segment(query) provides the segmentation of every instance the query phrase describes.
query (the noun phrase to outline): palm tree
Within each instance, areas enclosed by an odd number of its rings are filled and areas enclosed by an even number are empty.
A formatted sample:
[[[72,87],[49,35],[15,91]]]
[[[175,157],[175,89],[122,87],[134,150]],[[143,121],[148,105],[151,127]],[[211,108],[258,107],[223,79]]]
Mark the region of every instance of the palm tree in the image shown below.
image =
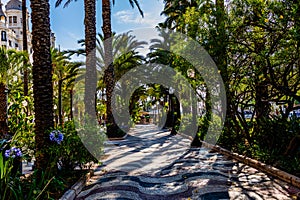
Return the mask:
[[[130,34],[132,32],[131,31],[118,35],[113,32],[112,41],[112,50],[113,58],[114,62],[113,62],[115,74],[115,80],[119,80],[123,74],[125,74],[129,70],[134,67],[141,64],[143,57],[137,53],[137,49],[142,48],[147,42],[136,40],[136,37]],[[104,45],[104,39],[103,35],[99,33],[97,39],[97,64],[98,74],[100,77],[104,77],[105,64],[104,63],[105,54]],[[105,91],[105,87],[104,80],[100,79],[98,82],[97,93],[104,95]],[[85,52],[84,48],[80,48],[82,49],[67,51],[72,55],[81,55],[85,56]],[[85,40],[79,40],[78,43],[83,47],[85,47]],[[102,97],[102,103],[105,103]]]
[[[85,94],[85,99],[86,113],[91,117],[95,116],[95,109],[96,105],[94,96],[95,98],[96,80],[96,50],[96,4],[95,0],[84,0],[85,18],[85,33],[86,53],[87,57],[86,64]],[[105,56],[105,60],[104,62],[106,67],[105,76],[106,89],[107,99],[107,125],[108,123],[107,132],[108,137],[114,137],[118,135],[118,128],[114,120],[112,115],[111,100],[112,93],[115,81],[114,72],[112,50],[112,43],[111,39],[112,35],[111,20],[111,7],[110,0],[102,0],[102,14],[103,24],[102,28],[105,42],[104,44]],[[133,8],[135,4],[143,17],[143,13],[139,5],[137,0],[129,0],[130,4]],[[56,0],[56,6],[59,6],[63,0]],[[66,0],[65,7],[73,0]],[[113,0],[113,4],[116,2]]]
[[[85,64],[81,62],[69,62],[66,69],[67,73],[67,76],[62,80],[65,81],[64,87],[65,89],[63,90],[67,93],[68,97],[66,99],[69,101],[65,103],[67,109],[65,109],[65,111],[66,113],[68,108],[69,110],[69,114],[68,116],[69,120],[73,120],[73,92],[75,85],[75,81],[81,77],[82,77],[82,69],[79,68]]]
[[[96,69],[96,17],[96,0],[84,0],[84,5],[85,15],[84,19],[85,29],[85,42],[86,46],[85,50],[86,56],[86,64],[85,87],[85,96],[84,94],[85,111],[89,118],[95,118],[95,110],[96,106],[95,99],[95,93],[97,84]],[[63,0],[57,0],[55,5],[56,7],[60,6]],[[66,0],[64,6],[65,7],[69,5],[73,0]]]
[[[129,63],[136,66],[143,58],[142,56],[138,54],[137,49],[143,48],[143,45],[148,44],[144,41],[138,41],[135,36],[131,35],[131,31],[121,34],[117,35],[116,33],[113,33],[112,40],[112,51],[115,69],[116,77],[117,81],[125,72],[128,67],[124,68]],[[104,75],[105,66],[104,61],[104,38],[102,34],[98,33],[96,42],[97,44],[96,50],[97,54],[97,60],[96,58],[97,65],[96,65],[101,77]],[[78,55],[86,56],[85,49],[85,40],[84,39],[77,41],[83,48],[75,50],[68,50],[69,56],[75,55],[80,56]]]
[[[35,130],[36,152],[36,169],[49,171],[49,166],[47,166],[49,157],[46,150],[49,145],[48,135],[47,137],[46,132],[54,127],[53,116],[53,99],[52,76],[52,68],[50,48],[50,33],[51,35],[50,24],[49,10],[50,8],[48,0],[31,0],[31,8],[32,12],[31,16],[32,22],[32,33],[33,55],[33,66],[32,70],[33,76],[34,109],[35,115]]]
[[[85,26],[85,30],[86,56],[86,65],[85,88],[85,96],[84,94],[85,111],[88,116],[95,120],[96,116],[96,111],[95,113],[96,105],[95,99],[96,95],[95,94],[97,85],[96,68],[96,1],[94,0],[86,0],[84,1],[85,13],[85,17],[84,22]]]
[[[111,7],[110,0],[102,0],[102,15],[103,25],[102,27],[104,39],[104,61],[106,69],[105,72],[106,95],[107,99],[107,109],[106,107],[107,115],[107,136],[110,137],[118,137],[123,136],[124,133],[118,129],[118,127],[115,122],[113,117],[112,110],[111,99],[112,101],[112,94],[115,83],[115,75],[113,62],[112,41],[111,36],[112,38],[111,16]],[[143,16],[143,14],[142,10],[141,10],[137,0],[129,0],[131,6],[137,5],[138,8],[141,15]]]
[[[57,105],[58,111],[58,125],[63,125],[63,112],[62,101],[63,93],[63,89],[67,89],[69,93],[71,89],[72,91],[72,85],[74,82],[77,76],[79,71],[79,67],[82,66],[82,62],[70,62],[68,57],[64,54],[66,53],[61,52],[57,49],[51,48],[51,52],[53,71],[53,80],[55,85],[57,85],[57,89],[58,89],[57,93],[58,99]],[[70,104],[70,107],[72,107],[72,104]],[[64,86],[68,86],[69,87],[64,87]]]

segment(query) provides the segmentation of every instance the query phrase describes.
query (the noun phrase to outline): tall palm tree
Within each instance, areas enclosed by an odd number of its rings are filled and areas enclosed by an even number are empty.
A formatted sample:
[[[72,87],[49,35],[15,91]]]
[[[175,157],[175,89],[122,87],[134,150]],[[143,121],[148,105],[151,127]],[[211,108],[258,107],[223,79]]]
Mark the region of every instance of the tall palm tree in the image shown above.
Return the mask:
[[[112,94],[115,83],[115,72],[113,62],[112,39],[111,13],[111,7],[110,0],[102,0],[102,17],[103,25],[102,27],[104,39],[104,61],[106,69],[105,72],[106,95],[107,99],[107,106],[106,110],[107,114],[107,136],[110,137],[118,137],[123,136],[124,133],[118,129],[118,127],[115,122],[113,117],[112,110],[112,106],[111,102],[112,98]],[[134,4],[137,6],[140,13],[143,17],[143,13],[139,5],[137,0],[129,0],[130,3],[133,8]],[[115,1],[113,0],[113,4]]]
[[[97,84],[96,69],[96,0],[84,0],[84,7],[85,15],[84,19],[85,29],[85,40],[86,46],[85,50],[86,58],[86,64],[85,87],[85,96],[84,94],[85,111],[89,118],[95,118],[95,110],[96,106],[95,99],[95,93]],[[57,7],[61,5],[64,0],[57,0],[55,6]],[[64,7],[68,6],[73,0],[65,0]]]
[[[32,24],[32,33],[33,55],[33,66],[32,70],[33,76],[34,109],[35,115],[35,130],[36,152],[36,168],[39,170],[49,170],[49,166],[47,166],[49,157],[46,150],[49,145],[48,135],[46,135],[49,130],[53,128],[54,124],[53,119],[53,99],[52,76],[52,68],[50,48],[50,36],[51,32],[50,27],[50,16],[49,18],[50,11],[49,0],[31,0],[31,8],[32,12],[31,16]]]
[[[86,65],[85,88],[85,92],[84,99],[85,107],[85,111],[89,117],[93,118],[91,119],[96,119],[96,111],[95,113],[96,106],[95,97],[96,97],[95,93],[96,93],[97,82],[96,69],[96,1],[94,0],[86,0],[84,1],[85,13],[85,17],[84,21],[85,27],[85,38],[86,50],[85,48],[86,54]]]
[[[86,113],[91,117],[95,116],[95,109],[96,107],[95,98],[96,80],[96,50],[95,52],[96,46],[96,0],[84,0],[85,18],[85,32],[86,54],[87,57],[86,64],[85,95]],[[111,100],[112,93],[115,81],[114,74],[114,68],[112,63],[113,59],[112,52],[112,43],[111,36],[112,38],[111,17],[111,5],[110,0],[102,0],[102,14],[103,24],[102,28],[105,42],[104,46],[105,52],[105,67],[106,65],[105,77],[107,100],[108,104],[107,105],[107,136],[112,137],[118,136],[118,128],[114,120],[112,115]],[[143,13],[139,5],[137,0],[129,0],[130,4],[133,8],[135,4],[143,17]],[[56,0],[56,6],[60,6],[63,0]],[[66,0],[64,7],[68,5],[72,0]],[[113,0],[113,4],[116,2]]]

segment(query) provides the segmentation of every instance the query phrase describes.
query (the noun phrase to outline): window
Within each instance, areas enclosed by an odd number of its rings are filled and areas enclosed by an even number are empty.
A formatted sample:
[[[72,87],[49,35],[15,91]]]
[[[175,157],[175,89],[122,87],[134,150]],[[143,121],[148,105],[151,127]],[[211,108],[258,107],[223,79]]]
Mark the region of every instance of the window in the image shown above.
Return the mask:
[[[15,16],[13,16],[13,23],[17,23],[17,17]]]
[[[12,22],[12,16],[9,16],[9,24],[13,23]]]
[[[20,18],[20,22],[22,25],[22,18]]]
[[[15,42],[15,48],[18,48],[19,47],[17,42],[16,44]]]
[[[9,42],[9,46],[12,47],[12,43],[10,39]]]
[[[7,41],[6,34],[5,30],[4,32],[3,30],[1,33],[1,40],[3,41]]]

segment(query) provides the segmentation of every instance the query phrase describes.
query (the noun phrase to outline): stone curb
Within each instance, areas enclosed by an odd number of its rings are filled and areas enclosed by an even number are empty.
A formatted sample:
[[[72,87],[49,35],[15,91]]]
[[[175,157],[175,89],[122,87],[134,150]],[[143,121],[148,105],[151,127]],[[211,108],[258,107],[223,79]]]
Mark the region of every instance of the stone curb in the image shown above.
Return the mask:
[[[74,200],[75,198],[81,191],[85,186],[86,184],[90,179],[93,175],[94,173],[94,169],[90,169],[92,170],[86,174],[79,179],[69,190],[67,190],[64,194],[59,200]]]
[[[300,178],[298,177],[283,171],[274,167],[261,162],[251,158],[237,154],[237,153],[232,152],[217,145],[213,145],[204,141],[201,141],[204,147],[206,147],[216,151],[228,157],[236,160],[256,169],[258,169],[267,174],[277,178],[294,186],[298,188],[300,188]],[[179,134],[179,135],[191,140],[193,140],[194,139],[190,136],[180,133]]]
[[[261,162],[251,158],[237,154],[237,153],[232,152],[217,145],[213,145],[202,141],[204,147],[210,148],[220,153],[245,164],[254,168],[258,169],[267,174],[277,178],[294,186],[298,188],[300,188],[300,178],[298,177],[283,171],[274,167]]]

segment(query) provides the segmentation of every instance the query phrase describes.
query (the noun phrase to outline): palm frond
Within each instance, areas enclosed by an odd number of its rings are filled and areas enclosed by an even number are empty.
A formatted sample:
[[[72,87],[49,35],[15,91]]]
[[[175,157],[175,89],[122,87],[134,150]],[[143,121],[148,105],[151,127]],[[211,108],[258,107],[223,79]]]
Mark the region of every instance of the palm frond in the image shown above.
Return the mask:
[[[64,0],[57,0],[55,4],[55,7],[59,7],[62,3]],[[73,0],[68,0],[66,0],[64,4],[63,8],[66,8]],[[75,1],[75,2],[78,0],[74,0]]]
[[[129,2],[133,9],[135,4],[138,9],[142,17],[144,17],[144,14],[139,4],[138,0],[129,0]]]

